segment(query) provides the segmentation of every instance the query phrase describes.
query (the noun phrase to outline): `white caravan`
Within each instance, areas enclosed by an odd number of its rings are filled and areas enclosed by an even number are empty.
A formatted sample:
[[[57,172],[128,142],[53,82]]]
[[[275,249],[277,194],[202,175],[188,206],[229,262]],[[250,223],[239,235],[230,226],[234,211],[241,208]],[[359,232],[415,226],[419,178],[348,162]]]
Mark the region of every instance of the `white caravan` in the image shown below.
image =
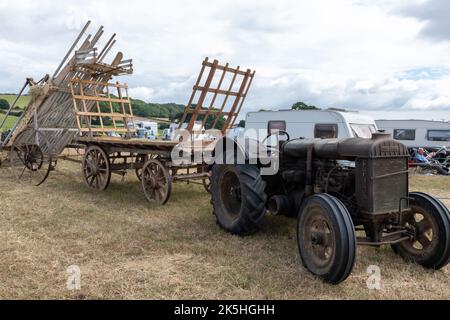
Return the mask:
[[[369,117],[356,112],[329,110],[291,110],[269,111],[251,112],[247,114],[245,128],[246,130],[251,129],[262,130],[263,135],[259,134],[258,139],[262,140],[266,138],[269,132],[273,130],[280,130],[285,131],[289,134],[291,139],[300,138],[349,138],[354,137],[371,138],[373,133],[377,131],[377,127],[375,121]]]
[[[450,148],[450,123],[441,121],[421,120],[376,120],[377,125],[381,130],[385,130],[386,133],[392,134],[393,139],[400,141],[409,148],[417,148],[421,147],[431,149],[445,147]]]

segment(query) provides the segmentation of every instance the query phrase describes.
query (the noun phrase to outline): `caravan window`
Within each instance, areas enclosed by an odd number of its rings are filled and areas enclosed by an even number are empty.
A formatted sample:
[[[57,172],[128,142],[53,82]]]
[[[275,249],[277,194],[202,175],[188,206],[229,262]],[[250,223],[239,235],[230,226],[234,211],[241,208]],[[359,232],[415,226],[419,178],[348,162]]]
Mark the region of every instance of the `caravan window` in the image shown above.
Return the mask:
[[[427,136],[429,141],[450,141],[450,130],[428,130],[428,132]]]
[[[337,124],[317,124],[315,125],[314,136],[316,138],[321,138],[325,139],[332,138],[337,138],[338,136],[338,128]]]
[[[373,133],[376,132],[376,128],[374,125],[366,124],[350,124],[350,126],[352,130],[355,137],[371,139]]]
[[[413,141],[415,140],[416,130],[414,129],[394,129],[393,132],[393,138],[396,140],[404,140]]]
[[[283,120],[270,120],[268,124],[268,133],[270,134],[274,131],[286,131],[286,122]]]

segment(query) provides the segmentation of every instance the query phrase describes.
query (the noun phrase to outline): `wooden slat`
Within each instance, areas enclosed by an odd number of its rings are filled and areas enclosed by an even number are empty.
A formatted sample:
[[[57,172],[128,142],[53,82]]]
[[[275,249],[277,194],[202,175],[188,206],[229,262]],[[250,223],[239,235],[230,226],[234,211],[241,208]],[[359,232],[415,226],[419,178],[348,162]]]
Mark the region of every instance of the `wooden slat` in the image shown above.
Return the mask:
[[[187,117],[187,116],[190,112],[191,106],[196,93],[196,90],[193,90],[189,101],[187,105],[186,106],[184,113],[179,125],[178,129],[181,129]],[[203,75],[205,68],[206,70],[206,65],[204,64],[208,61],[208,57],[207,56],[202,64],[202,67],[198,77],[195,85],[197,86],[199,85]]]
[[[240,103],[240,99],[241,99],[245,98],[244,94],[247,87],[247,85],[251,76],[251,71],[252,70],[248,69],[241,83],[240,89],[238,95],[229,111],[230,114],[234,114],[237,109],[238,108]],[[232,117],[227,117],[227,118],[222,129],[222,133],[224,134],[227,129],[228,129],[231,122],[233,120]]]
[[[113,87],[126,88],[128,87],[127,84],[113,83],[105,82],[101,82],[89,80],[74,79],[70,82],[76,83],[89,84],[107,87],[105,86]]]
[[[236,69],[229,67],[227,67],[219,65],[217,67],[218,70],[224,70],[231,73],[236,73],[236,74],[245,76],[246,72],[245,71],[241,71],[240,68],[236,68]],[[203,62],[204,65],[210,67],[214,64],[213,63],[207,62]]]
[[[205,91],[212,93],[227,95],[232,96],[238,96],[239,94],[239,92],[228,91],[224,90],[211,88],[207,88],[202,86],[194,86],[193,88],[194,90]]]
[[[129,130],[124,128],[123,129],[121,128],[97,128],[94,127],[90,128],[82,128],[81,127],[80,132],[121,132],[125,133],[129,132]]]
[[[233,120],[229,126],[229,128],[232,128],[241,110],[247,96],[249,90],[251,86],[255,75],[255,71],[254,70],[251,76],[250,81],[247,86],[245,93],[242,99],[241,100],[240,105],[237,111],[235,112]]]
[[[188,132],[192,132],[194,126],[198,116],[198,111],[200,111],[203,106],[204,101],[207,95],[207,90],[202,90],[201,93],[195,108],[191,113],[191,118],[187,127]],[[218,60],[214,60],[214,61],[211,65],[209,73],[205,83],[205,88],[209,88],[213,79],[215,74],[216,68],[218,65]]]
[[[228,101],[229,95],[226,95],[220,110],[217,114],[216,112],[216,117],[212,126],[212,128],[215,128],[220,117],[224,112],[224,109]],[[229,87],[229,91],[231,91],[234,85],[238,73],[236,72],[235,72],[232,80]],[[240,69],[239,65],[236,70],[238,71]]]
[[[73,98],[77,100],[84,100],[99,101],[117,103],[131,103],[131,101],[118,98],[97,97],[93,96],[78,95],[74,95]]]
[[[77,115],[82,116],[100,117],[123,118],[130,118],[131,120],[131,116],[126,114],[118,113],[92,112],[87,112],[79,111],[78,110]]]

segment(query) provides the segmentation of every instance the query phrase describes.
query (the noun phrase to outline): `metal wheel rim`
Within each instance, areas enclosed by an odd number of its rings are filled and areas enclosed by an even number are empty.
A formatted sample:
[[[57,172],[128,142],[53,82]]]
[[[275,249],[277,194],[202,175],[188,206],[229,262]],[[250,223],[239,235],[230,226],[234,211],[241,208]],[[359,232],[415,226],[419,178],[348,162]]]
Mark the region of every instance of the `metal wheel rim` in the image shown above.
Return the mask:
[[[414,233],[412,240],[400,242],[400,244],[404,250],[408,252],[409,255],[422,258],[432,254],[438,244],[438,227],[430,214],[418,206],[411,205],[411,213],[403,213],[403,226],[410,230]]]
[[[308,262],[313,265],[314,269],[318,270],[318,273],[326,273],[332,265],[335,256],[336,246],[334,232],[331,222],[325,213],[323,208],[318,205],[313,204],[305,214],[307,214],[303,229],[300,231],[303,244],[303,251],[307,258]]]
[[[241,187],[238,175],[234,171],[228,170],[222,176],[221,183],[220,192],[223,204],[229,216],[233,218],[238,218],[239,216],[242,203],[241,192]]]
[[[166,203],[170,197],[171,189],[171,179],[168,171],[161,162],[155,159],[152,159],[147,162],[142,170],[142,185],[144,193],[146,197],[149,202],[161,205]]]

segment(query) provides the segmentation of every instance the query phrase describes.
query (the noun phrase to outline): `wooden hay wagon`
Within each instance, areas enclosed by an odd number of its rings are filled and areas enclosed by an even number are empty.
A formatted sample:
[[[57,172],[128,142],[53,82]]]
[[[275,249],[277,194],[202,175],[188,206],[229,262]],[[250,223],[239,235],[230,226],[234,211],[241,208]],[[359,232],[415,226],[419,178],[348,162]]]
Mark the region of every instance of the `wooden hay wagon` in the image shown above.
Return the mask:
[[[233,127],[250,88],[255,72],[248,69],[232,68],[228,64],[222,65],[217,61],[204,60],[190,99],[178,128],[188,134],[190,141],[180,141],[186,138],[181,133],[172,140],[151,140],[137,137],[137,125],[133,114],[127,85],[111,81],[112,77],[132,73],[132,60],[123,60],[123,55],[119,52],[111,63],[104,63],[104,58],[114,44],[114,35],[98,55],[96,45],[103,32],[102,27],[92,39],[88,36],[66,65],[62,67],[88,28],[89,22],[85,27],[52,77],[48,76],[36,84],[29,79],[19,95],[30,85],[30,91],[36,93],[29,105],[2,145],[2,149],[8,151],[9,164],[18,180],[38,185],[42,184],[55,167],[57,158],[61,156],[65,148],[75,145],[84,147],[81,162],[82,178],[88,187],[97,190],[104,190],[108,187],[112,173],[124,175],[129,171],[135,171],[148,201],[157,204],[165,204],[170,196],[173,182],[182,181],[202,184],[209,192],[209,175],[208,164],[203,161],[203,153],[213,151],[216,140],[204,132],[214,128],[221,135],[225,135],[228,129]],[[188,153],[188,161],[174,161],[173,154]]]

